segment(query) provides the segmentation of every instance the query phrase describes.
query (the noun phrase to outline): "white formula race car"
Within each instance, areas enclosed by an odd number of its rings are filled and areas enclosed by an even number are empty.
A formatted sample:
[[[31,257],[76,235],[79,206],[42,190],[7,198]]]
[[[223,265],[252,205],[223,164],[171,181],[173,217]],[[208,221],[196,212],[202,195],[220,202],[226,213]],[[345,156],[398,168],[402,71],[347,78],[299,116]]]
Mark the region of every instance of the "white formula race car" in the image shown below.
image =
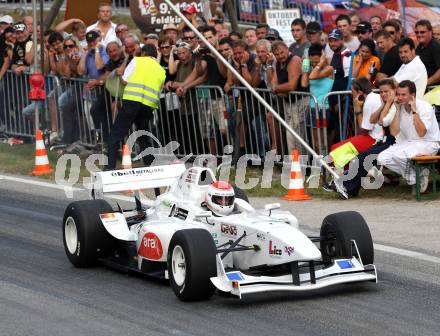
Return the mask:
[[[273,291],[306,291],[343,283],[370,281],[377,282],[372,239],[368,226],[360,214],[356,212],[342,212],[329,215],[323,221],[319,237],[307,236],[299,230],[297,220],[290,212],[280,210],[280,204],[267,204],[264,209],[255,210],[249,203],[243,191],[235,187],[235,198],[233,211],[229,216],[218,217],[206,209],[204,202],[207,189],[216,179],[212,171],[205,167],[194,167],[187,169],[181,164],[101,172],[94,173],[92,194],[95,199],[73,202],[66,208],[63,221],[63,237],[66,255],[75,267],[84,267],[92,265],[99,261],[121,270],[134,271],[156,277],[168,279],[176,296],[183,301],[209,299],[216,290],[229,293],[240,298],[245,294]],[[136,209],[124,210],[118,205],[117,211],[101,198],[104,193],[160,187],[168,186],[167,191],[156,198],[148,207],[144,207],[136,196]]]

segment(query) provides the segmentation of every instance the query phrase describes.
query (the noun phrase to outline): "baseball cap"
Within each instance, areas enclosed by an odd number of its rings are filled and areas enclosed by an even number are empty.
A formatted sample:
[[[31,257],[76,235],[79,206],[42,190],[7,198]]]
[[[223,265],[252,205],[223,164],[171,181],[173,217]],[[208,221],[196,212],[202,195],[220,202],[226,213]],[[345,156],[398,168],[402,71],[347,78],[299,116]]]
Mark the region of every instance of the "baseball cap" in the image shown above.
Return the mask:
[[[174,30],[178,31],[177,26],[175,24],[171,23],[167,24],[166,23],[163,27],[163,31],[170,30]]]
[[[315,33],[320,32],[322,31],[321,26],[318,22],[314,21],[310,22],[309,22],[306,27],[306,32],[311,34]]]
[[[195,6],[191,4],[188,5],[184,8],[182,12],[185,13],[193,14],[198,12],[197,11],[197,10]]]
[[[14,30],[14,31],[19,32],[24,32],[26,29],[26,27],[24,23],[20,22],[17,23],[13,26]]]
[[[154,39],[159,40],[159,36],[158,35],[154,33],[149,33],[151,34],[146,35],[145,39]]]
[[[357,26],[356,31],[359,32],[363,32],[372,31],[372,27],[370,23],[366,21],[361,21]]]
[[[331,38],[335,39],[342,40],[343,36],[340,30],[338,29],[334,29],[329,33],[328,37],[329,39]]]
[[[269,40],[271,39],[275,39],[276,40],[280,39],[280,37],[279,32],[275,29],[271,28],[267,30],[267,34],[266,34],[265,38]]]
[[[86,35],[86,40],[87,42],[91,42],[95,40],[100,37],[100,35],[97,31],[93,30],[89,31]]]
[[[0,23],[14,24],[13,23],[13,18],[9,15],[5,15],[1,17],[0,18]]]

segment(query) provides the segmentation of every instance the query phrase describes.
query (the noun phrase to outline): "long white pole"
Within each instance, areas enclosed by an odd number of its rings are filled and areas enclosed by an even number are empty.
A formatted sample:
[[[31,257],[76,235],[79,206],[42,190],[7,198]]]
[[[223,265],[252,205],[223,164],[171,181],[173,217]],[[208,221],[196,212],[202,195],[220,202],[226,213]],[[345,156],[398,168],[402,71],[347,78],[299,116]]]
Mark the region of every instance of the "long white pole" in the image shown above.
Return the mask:
[[[323,158],[319,155],[295,132],[275,110],[268,104],[248,82],[240,75],[232,65],[228,62],[223,57],[205,38],[180,11],[170,0],[164,0],[173,10],[185,23],[204,43],[211,51],[240,81],[265,108],[272,113],[275,118],[296,138],[313,157],[319,160],[319,161],[326,170],[336,179],[340,176],[323,160]]]
[[[33,69],[32,73],[38,73],[39,71],[38,59],[37,30],[37,9],[36,0],[32,0],[33,18],[33,63],[31,69]],[[34,101],[35,111],[35,128],[39,130],[39,113],[37,101]]]

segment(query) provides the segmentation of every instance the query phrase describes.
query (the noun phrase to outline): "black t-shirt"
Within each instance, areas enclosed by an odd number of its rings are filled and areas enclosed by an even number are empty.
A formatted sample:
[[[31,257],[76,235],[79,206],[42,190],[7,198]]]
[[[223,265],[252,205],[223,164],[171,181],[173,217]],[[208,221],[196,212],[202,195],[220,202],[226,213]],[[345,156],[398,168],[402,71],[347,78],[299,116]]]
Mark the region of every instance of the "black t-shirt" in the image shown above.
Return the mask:
[[[207,66],[208,78],[204,85],[211,85],[218,86],[222,88],[223,88],[226,83],[226,78],[222,76],[219,70],[217,63],[216,58],[210,55],[207,55],[203,57],[207,64]]]
[[[433,37],[429,44],[425,47],[420,44],[418,46],[416,49],[416,54],[419,55],[426,68],[428,77],[431,77],[440,67],[440,44]]]
[[[12,55],[11,65],[16,65],[20,66],[23,65],[28,65],[25,60],[26,48],[26,44],[31,41],[31,37],[30,36],[23,42],[19,42],[17,41],[13,48]]]
[[[111,72],[116,69],[120,67],[123,63],[125,59],[125,58],[123,55],[122,57],[115,61],[114,62],[111,58],[106,64],[105,67],[105,71]]]
[[[389,77],[390,77],[394,76],[397,71],[398,71],[402,64],[402,62],[399,56],[399,51],[398,46],[394,46],[386,53],[385,53],[379,72],[385,74]]]
[[[165,83],[171,80],[172,82],[175,78],[175,74],[171,75],[170,76],[169,69],[169,62],[167,62],[162,56],[160,60],[160,65],[162,66],[165,71],[166,76],[165,81]]]

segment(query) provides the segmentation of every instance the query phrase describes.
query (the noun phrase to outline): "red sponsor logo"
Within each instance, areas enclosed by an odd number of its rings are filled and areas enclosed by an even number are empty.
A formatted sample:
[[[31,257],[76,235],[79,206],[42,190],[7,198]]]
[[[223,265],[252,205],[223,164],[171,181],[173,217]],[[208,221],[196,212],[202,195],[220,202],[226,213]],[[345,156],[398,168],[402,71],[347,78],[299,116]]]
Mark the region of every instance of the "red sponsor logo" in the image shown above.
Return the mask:
[[[163,254],[163,249],[160,240],[155,234],[151,232],[147,232],[144,236],[141,243],[138,251],[138,255],[143,257],[149,259],[157,260],[161,258]]]
[[[277,246],[273,244],[272,240],[271,239],[269,242],[269,255],[276,256],[281,256],[282,254],[282,250],[278,248],[277,247]]]

